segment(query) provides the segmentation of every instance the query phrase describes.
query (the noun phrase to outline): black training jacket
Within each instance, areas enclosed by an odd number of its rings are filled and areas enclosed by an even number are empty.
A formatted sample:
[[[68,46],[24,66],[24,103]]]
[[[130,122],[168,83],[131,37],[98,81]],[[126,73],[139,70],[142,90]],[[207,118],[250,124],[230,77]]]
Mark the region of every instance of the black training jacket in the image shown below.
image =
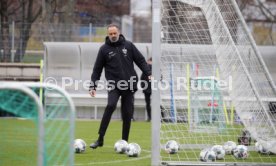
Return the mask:
[[[91,83],[90,88],[96,89],[97,85],[97,82],[100,78],[103,68],[105,68],[105,76],[107,81],[113,80],[115,83],[114,87],[118,87],[116,85],[119,80],[124,80],[128,81],[133,75],[135,82],[132,90],[137,90],[137,85],[138,79],[136,71],[134,69],[134,62],[142,71],[145,75],[150,76],[151,74],[151,70],[148,66],[145,59],[138,49],[134,45],[132,42],[125,40],[124,36],[120,34],[118,42],[112,43],[109,39],[107,35],[105,42],[100,48],[94,65],[93,72],[91,76]],[[129,83],[128,88],[132,88]]]

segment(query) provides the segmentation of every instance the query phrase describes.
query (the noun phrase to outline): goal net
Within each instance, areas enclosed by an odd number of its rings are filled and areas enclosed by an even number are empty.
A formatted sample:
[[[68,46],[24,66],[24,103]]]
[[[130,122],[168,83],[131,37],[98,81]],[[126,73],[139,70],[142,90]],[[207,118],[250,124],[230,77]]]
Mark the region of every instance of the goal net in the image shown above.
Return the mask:
[[[0,150],[0,165],[73,165],[74,159],[73,138],[74,140],[74,120],[75,112],[73,103],[65,91],[56,86],[46,84],[32,83],[0,82],[0,112],[6,116],[0,117]]]
[[[190,132],[198,132],[217,133],[222,132],[225,128],[227,116],[227,112],[222,107],[218,107],[219,105],[222,106],[223,102],[223,98],[220,92],[218,85],[218,80],[214,77],[194,77],[190,79],[191,85],[187,87],[190,91],[187,97],[190,104],[189,108],[187,113],[188,117],[187,121],[189,125]]]
[[[276,163],[276,156],[272,154],[276,152],[276,119],[270,106],[275,99],[275,86],[261,56],[240,12],[235,0],[162,0],[160,5],[161,27],[161,42],[160,69],[163,78],[162,82],[167,84],[169,88],[160,90],[160,95],[163,115],[160,130],[160,162],[164,163],[179,162],[184,163],[199,162],[201,149],[211,148],[215,145],[223,145],[228,141],[232,141],[238,144],[244,144],[247,148],[248,156],[244,158],[232,155],[227,155],[215,162],[232,163]],[[180,145],[178,153],[168,154],[164,149],[168,140],[174,140]],[[258,153],[255,147],[256,142],[270,153]],[[154,15],[153,19],[159,18]]]

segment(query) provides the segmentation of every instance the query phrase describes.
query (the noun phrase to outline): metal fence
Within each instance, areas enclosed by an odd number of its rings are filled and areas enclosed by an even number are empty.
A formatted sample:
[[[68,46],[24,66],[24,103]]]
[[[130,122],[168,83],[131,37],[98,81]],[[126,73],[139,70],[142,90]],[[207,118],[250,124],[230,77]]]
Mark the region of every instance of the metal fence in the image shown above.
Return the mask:
[[[26,54],[30,51],[25,50],[32,50],[31,52],[43,50],[43,42],[48,41],[71,42],[102,42],[106,35],[106,31],[105,26],[101,25],[83,24],[48,24],[36,23],[29,25],[23,25],[13,22],[9,24],[9,33],[4,34],[0,36],[0,42],[1,54],[5,54],[3,53],[7,51],[11,62],[15,61],[15,57],[21,62]],[[30,29],[27,27],[30,26]]]
[[[15,62],[13,61],[20,62],[37,62],[37,59],[41,59],[42,55],[38,57],[43,49],[43,42],[103,42],[106,35],[106,25],[84,24],[67,24],[53,23],[49,24],[41,23],[26,24],[22,25],[21,23],[11,22],[9,24],[8,33],[0,34],[0,58],[4,56],[4,54],[8,54],[8,61]],[[276,42],[276,25],[267,23],[254,23],[250,22],[248,24],[258,45],[274,45]],[[132,33],[133,37],[132,42],[151,42],[151,26],[149,21],[142,22],[138,20],[133,22],[133,26],[128,26],[132,30],[127,29],[122,33],[127,36],[129,36],[124,33]],[[143,25],[137,25],[137,21],[138,22]]]

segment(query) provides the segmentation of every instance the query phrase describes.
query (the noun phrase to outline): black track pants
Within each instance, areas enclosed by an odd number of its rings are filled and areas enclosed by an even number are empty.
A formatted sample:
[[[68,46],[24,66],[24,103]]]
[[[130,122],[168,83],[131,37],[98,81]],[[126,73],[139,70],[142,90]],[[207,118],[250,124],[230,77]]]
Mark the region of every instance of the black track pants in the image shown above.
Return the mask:
[[[146,105],[146,109],[147,113],[149,119],[151,119],[151,93],[144,93]]]
[[[121,108],[123,124],[122,129],[122,139],[128,141],[130,128],[131,126],[131,120],[133,113],[133,102],[134,92],[132,92],[128,90],[121,90],[115,89],[108,92],[108,102],[103,115],[100,126],[99,131],[100,132],[98,132],[100,136],[104,136],[106,132],[108,126],[110,122],[112,115],[115,110],[120,96],[121,96]]]

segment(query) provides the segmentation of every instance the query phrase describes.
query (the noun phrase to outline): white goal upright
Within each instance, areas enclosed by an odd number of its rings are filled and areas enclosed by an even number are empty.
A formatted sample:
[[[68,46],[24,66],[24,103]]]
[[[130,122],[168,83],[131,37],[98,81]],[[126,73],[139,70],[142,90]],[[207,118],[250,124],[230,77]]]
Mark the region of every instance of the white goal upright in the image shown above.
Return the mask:
[[[270,105],[276,101],[276,89],[269,72],[257,48],[253,38],[248,29],[235,0],[153,0],[153,76],[158,79],[162,73],[162,82],[168,82],[169,88],[158,90],[153,90],[152,106],[153,110],[152,127],[152,165],[170,165],[170,163],[182,165],[194,163],[201,164],[199,159],[201,150],[230,141],[247,145],[249,156],[244,159],[240,159],[231,155],[225,155],[223,159],[215,161],[224,164],[247,164],[252,165],[253,163],[273,165],[276,161],[276,136],[276,116],[271,109]],[[169,154],[164,151],[165,143],[170,140],[176,140],[179,144],[179,151],[174,154]],[[247,143],[239,141],[242,131],[247,131],[251,134],[246,139],[251,139]],[[269,153],[258,153],[255,149],[255,142],[261,144]],[[160,104],[163,108],[164,116],[160,117]]]

